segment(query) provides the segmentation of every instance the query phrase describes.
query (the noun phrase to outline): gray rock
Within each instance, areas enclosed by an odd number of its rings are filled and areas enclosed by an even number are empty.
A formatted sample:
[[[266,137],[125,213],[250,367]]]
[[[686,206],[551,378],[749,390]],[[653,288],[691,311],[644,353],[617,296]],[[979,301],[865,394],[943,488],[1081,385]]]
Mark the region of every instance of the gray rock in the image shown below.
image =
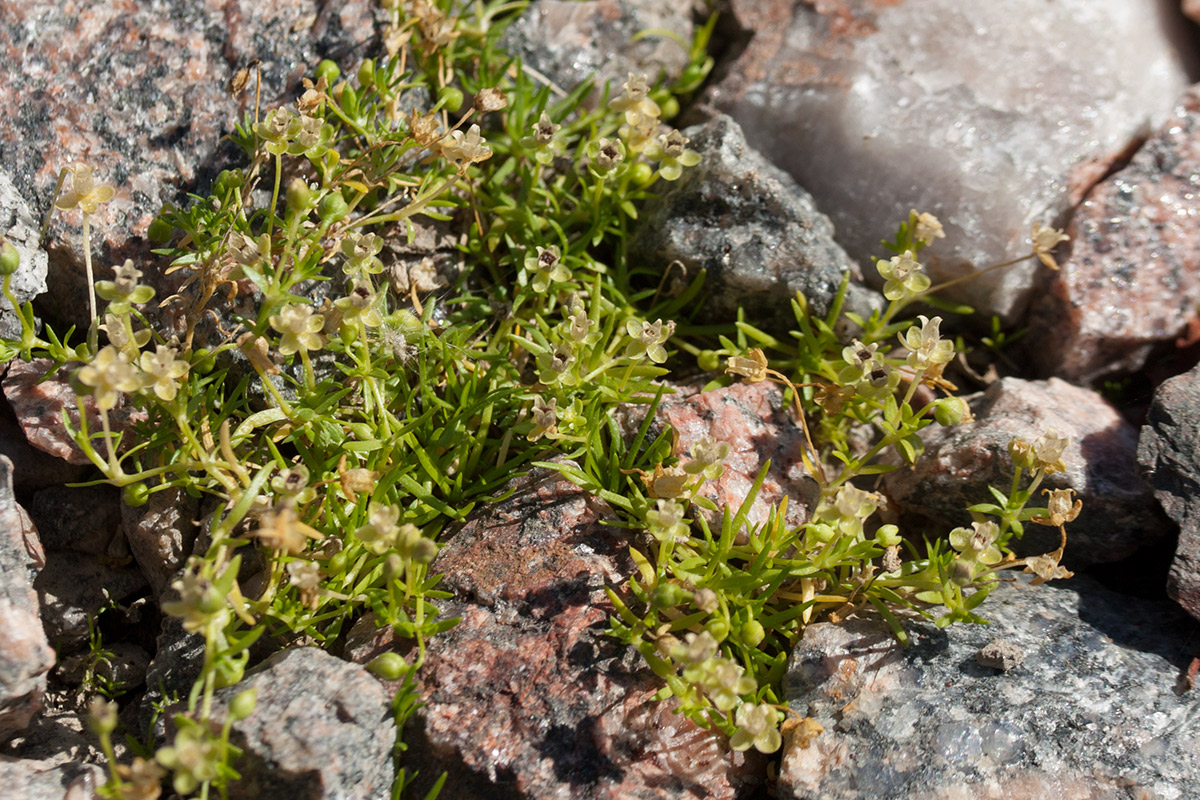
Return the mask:
[[[13,474],[14,490],[20,495],[25,496],[40,489],[81,480],[86,471],[84,465],[73,465],[34,447],[30,444],[7,401],[4,397],[0,402],[0,453],[10,459],[14,465]]]
[[[1138,446],[1138,463],[1142,474],[1169,517],[1180,526],[1176,555],[1168,578],[1168,589],[1172,596],[1195,617],[1200,618],[1200,424],[1200,365],[1190,371],[1165,382],[1156,391]]]
[[[40,553],[35,530],[22,524],[21,512],[13,497],[11,477],[12,465],[7,458],[0,456],[0,743],[22,730],[41,707],[46,685],[46,674],[55,662],[54,652],[50,648],[39,617],[38,599],[31,585],[33,571],[38,566],[35,560]]]
[[[100,767],[91,764],[73,763],[61,764],[55,762],[0,756],[0,784],[3,788],[4,796],[10,798],[36,798],[40,800],[93,800],[94,790],[105,782],[105,773]]]
[[[89,634],[88,619],[96,616],[109,601],[126,602],[145,589],[146,582],[140,571],[109,558],[58,550],[47,551],[46,565],[33,583],[41,604],[41,615],[46,634],[61,655],[87,644]]]
[[[1168,525],[1155,507],[1148,488],[1136,475],[1137,431],[1097,393],[1053,378],[1045,382],[1006,378],[992,384],[985,392],[967,398],[977,421],[948,428],[933,424],[920,433],[926,449],[914,466],[887,473],[883,479],[888,495],[903,511],[920,515],[946,529],[967,524],[972,520],[964,508],[975,503],[994,502],[987,488],[988,484],[1007,491],[1015,471],[1007,447],[1017,435],[1031,442],[1052,428],[1072,440],[1063,456],[1067,471],[1046,476],[1043,488],[1073,488],[1083,503],[1082,514],[1067,526],[1068,541],[1063,562],[1073,569],[1124,558],[1149,541],[1166,534]],[[1020,555],[1035,555],[1059,547],[1058,529],[1027,523],[1024,538],[1012,544]],[[1044,506],[1046,498],[1039,492],[1030,502],[1031,507]]]
[[[121,513],[124,532],[129,548],[150,585],[154,598],[160,597],[174,575],[183,565],[197,538],[198,532],[196,521],[199,509],[199,500],[190,496],[177,486],[152,492],[146,504],[136,508],[121,504]]]
[[[912,209],[937,214],[948,236],[922,253],[936,283],[1026,254],[1032,222],[1059,222],[1152,121],[1161,121],[1187,83],[1187,27],[1176,4],[1154,0],[1014,0],[1002,4],[985,0],[845,0],[797,3],[787,0],[732,0],[732,12],[749,41],[706,97],[707,104],[736,118],[747,132],[750,143],[798,179],[835,223],[839,242],[864,266]],[[1018,315],[1027,299],[1035,263],[1027,262],[948,291],[986,314]],[[1096,52],[1121,52],[1121,59],[1098,63]]]
[[[686,169],[680,179],[662,188],[660,196],[645,209],[629,246],[633,259],[665,269],[674,259],[684,263],[689,281],[703,268],[707,271],[702,318],[711,321],[734,321],[739,305],[747,309],[751,323],[781,333],[797,324],[789,302],[798,291],[804,294],[813,313],[820,316],[827,314],[845,273],[852,275],[845,308],[865,315],[882,304],[882,297],[861,285],[862,272],[834,240],[833,226],[805,190],[748,144],[739,124],[722,114],[706,124],[686,129],[690,145],[703,158],[699,165]]]
[[[876,619],[857,619],[838,625],[812,625],[794,651],[787,679],[787,701],[800,715],[814,717],[825,731],[804,747],[794,740],[785,742],[777,796],[791,800],[888,800],[1039,798],[1186,800],[1200,784],[1196,699],[1179,691],[1179,673],[1186,660],[1184,642],[1196,641],[1196,624],[1169,605],[1116,594],[1087,579],[1033,588],[1023,581],[999,585],[979,609],[992,626],[955,626],[943,631],[926,622],[911,625],[915,644],[907,651],[897,645],[884,625]],[[976,664],[976,652],[997,634],[1026,652],[1025,662],[1005,673]]]
[[[2,755],[41,763],[46,766],[68,766],[76,762],[106,766],[106,758],[95,735],[86,728],[86,713],[69,710],[56,711],[42,710],[20,734],[5,745]]]
[[[501,46],[547,78],[563,91],[569,91],[583,81],[594,76],[598,87],[615,80],[614,92],[618,93],[629,73],[646,74],[652,83],[661,75],[667,80],[678,78],[689,61],[686,47],[668,36],[653,35],[634,42],[634,37],[645,30],[664,30],[676,34],[685,42],[690,42],[692,35],[690,4],[660,0],[586,0],[579,2],[564,0],[535,0],[518,21],[507,30],[501,40]]]
[[[1131,163],[1095,187],[1075,211],[1067,231],[1072,238],[1068,257],[1059,259],[1060,271],[1043,271],[1044,290],[1037,293],[1031,305],[1026,342],[1041,343],[1028,349],[1033,361],[1043,374],[1054,374],[1074,382],[1096,382],[1105,375],[1140,370],[1154,347],[1174,340],[1195,316],[1200,298],[1200,255],[1194,245],[1200,234],[1200,199],[1195,180],[1200,171],[1200,87],[1191,87],[1178,102],[1168,122],[1138,150]]]
[[[45,291],[48,259],[45,250],[40,247],[39,236],[40,222],[5,171],[0,167],[0,240],[6,240],[16,248],[20,258],[20,266],[11,279],[11,288],[18,303],[25,303]],[[0,295],[0,337],[20,339],[22,329],[15,312],[7,298]]]
[[[246,752],[234,765],[242,777],[231,786],[230,796],[236,800],[293,797],[320,800],[373,800],[390,795],[394,774],[392,755],[396,734],[391,709],[391,697],[365,669],[332,656],[317,648],[307,647],[277,653],[266,660],[239,684],[218,691],[216,719],[223,720],[228,705],[237,694],[248,689],[257,689],[257,705],[251,717],[233,723],[232,741]]]
[[[449,774],[442,796],[465,800],[507,797],[572,800],[682,800],[744,797],[762,779],[763,761],[755,755],[732,752],[724,736],[704,731],[674,712],[672,702],[650,702],[661,684],[635,651],[604,634],[610,609],[602,587],[622,585],[633,569],[625,535],[600,523],[612,510],[555,474],[540,471],[520,480],[509,500],[484,508],[444,547],[430,570],[444,574],[442,587],[454,595],[438,605],[444,616],[462,618],[457,627],[428,640],[427,663],[418,674],[422,702],[405,732],[405,764],[420,771],[415,795],[419,797],[444,770]],[[386,629],[357,631],[349,654],[364,663],[382,650],[400,649]]]
[[[203,634],[185,632],[180,619],[164,616],[153,654],[145,675],[146,690],[138,700],[135,721],[138,735],[160,742],[165,741],[166,721],[155,708],[167,706],[186,699],[202,669],[205,646]]]
[[[50,487],[34,494],[28,510],[40,533],[43,546],[50,549],[100,556],[109,555],[119,558],[129,553],[121,529],[120,490],[108,484],[82,487]]]

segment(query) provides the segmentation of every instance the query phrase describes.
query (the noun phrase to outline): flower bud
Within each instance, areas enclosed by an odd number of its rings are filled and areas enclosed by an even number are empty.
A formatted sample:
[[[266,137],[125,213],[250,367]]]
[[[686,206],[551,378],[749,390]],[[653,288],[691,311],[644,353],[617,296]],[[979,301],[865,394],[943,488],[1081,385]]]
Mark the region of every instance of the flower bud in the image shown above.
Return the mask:
[[[730,630],[730,626],[728,621],[722,618],[716,618],[709,620],[705,627],[708,632],[719,642],[723,641],[728,637]]]
[[[169,241],[174,231],[174,227],[161,217],[156,217],[150,224],[147,231],[147,238],[152,242],[159,244],[163,244]]]
[[[649,601],[651,608],[657,609],[678,607],[688,600],[688,592],[677,584],[669,582],[664,582],[658,584],[652,592]]]
[[[288,215],[305,213],[311,209],[313,201],[312,193],[306,181],[296,176],[289,182],[286,192],[286,199]]]
[[[712,350],[702,350],[697,357],[698,366],[704,371],[714,372],[720,369],[720,358],[716,352]]]
[[[451,113],[457,113],[461,108],[464,101],[464,95],[462,91],[454,87],[443,87],[439,93],[439,101],[444,109]]]

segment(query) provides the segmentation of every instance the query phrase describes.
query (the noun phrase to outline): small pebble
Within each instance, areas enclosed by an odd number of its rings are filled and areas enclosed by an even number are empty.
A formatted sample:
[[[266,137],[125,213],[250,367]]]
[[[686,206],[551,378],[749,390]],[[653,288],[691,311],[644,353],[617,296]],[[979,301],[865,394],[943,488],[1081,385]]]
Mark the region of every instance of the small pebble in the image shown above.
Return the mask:
[[[1006,672],[1021,664],[1024,658],[1024,654],[1020,647],[1004,640],[997,639],[982,647],[977,654],[977,661],[979,665]]]

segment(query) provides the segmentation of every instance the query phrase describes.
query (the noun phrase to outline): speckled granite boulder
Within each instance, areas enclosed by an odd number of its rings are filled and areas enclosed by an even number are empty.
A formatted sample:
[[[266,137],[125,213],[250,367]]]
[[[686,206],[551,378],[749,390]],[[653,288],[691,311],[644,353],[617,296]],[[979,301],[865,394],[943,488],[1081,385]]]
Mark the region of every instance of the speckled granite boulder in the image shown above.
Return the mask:
[[[39,246],[38,239],[40,223],[27,201],[17,189],[4,169],[0,167],[0,240],[7,241],[15,247],[20,259],[18,271],[12,276],[11,287],[18,302],[23,303],[31,300],[46,289],[47,253]],[[20,338],[21,326],[7,298],[0,297],[0,336],[8,338]]]
[[[42,705],[42,698],[46,688],[46,674],[55,663],[55,656],[48,643],[38,615],[38,599],[31,585],[32,577],[40,552],[36,531],[22,519],[22,513],[13,496],[11,479],[12,465],[7,458],[0,456],[0,743],[22,730]]]
[[[31,518],[37,526],[43,546],[52,550],[62,550],[77,553],[120,558],[128,555],[128,547],[121,533],[121,494],[119,489],[108,484],[80,487],[50,487],[34,494],[29,509]]]
[[[994,624],[937,629],[927,622],[911,625],[915,645],[904,651],[878,619],[852,620],[839,626],[823,623],[810,627],[792,655],[786,688],[789,705],[801,715],[814,717],[825,731],[804,747],[795,739],[785,742],[777,796],[785,800],[1005,800],[1016,798],[1074,800],[1190,800],[1200,784],[1200,749],[1196,745],[1196,698],[1179,691],[1179,672],[1185,664],[1183,642],[1196,641],[1197,625],[1171,606],[1116,594],[1087,579],[1034,587],[1022,581],[999,586],[979,609]],[[977,664],[977,653],[998,637],[1024,652],[1022,663],[1005,672]]]
[[[149,259],[149,246],[141,237],[164,201],[182,202],[188,190],[221,166],[220,139],[246,111],[253,112],[254,91],[232,98],[225,89],[233,72],[257,58],[263,62],[263,104],[282,103],[324,56],[351,66],[370,53],[376,31],[375,4],[367,0],[317,4],[307,0],[281,0],[264,4],[253,0],[148,0],[120,3],[103,0],[17,0],[0,9],[0,58],[12,67],[0,87],[0,103],[7,115],[0,133],[0,164],[39,218],[49,206],[59,170],[76,161],[96,167],[96,178],[116,186],[115,199],[100,208],[92,223],[98,270],[129,257]],[[86,313],[78,211],[57,215],[49,235],[51,303],[57,316],[76,322]]]
[[[1168,581],[1168,591],[1194,616],[1200,619],[1200,365],[1187,373],[1167,381],[1158,388],[1142,431],[1138,449],[1138,461],[1143,475],[1166,512],[1179,526],[1179,541]]]
[[[731,0],[731,11],[749,42],[706,96],[706,104],[740,121],[751,144],[796,178],[834,222],[840,244],[865,266],[912,208],[940,216],[948,237],[922,253],[936,282],[1028,253],[1031,223],[1058,221],[1153,120],[1162,120],[1187,83],[1187,25],[1176,6],[1151,0],[1008,0],[844,0],[797,3],[787,0]],[[984,312],[1015,316],[1025,304],[1036,264],[1027,262],[949,291]],[[1097,62],[1096,52],[1121,52],[1121,59]]]
[[[554,473],[540,472],[520,480],[514,496],[475,515],[439,554],[430,571],[444,573],[442,588],[453,593],[453,600],[438,602],[444,617],[462,617],[457,627],[428,641],[428,661],[419,674],[422,703],[406,731],[406,765],[420,770],[417,797],[445,770],[449,775],[442,796],[463,800],[488,800],[501,797],[529,800],[712,800],[745,797],[760,779],[765,766],[759,758],[730,751],[726,738],[703,731],[672,711],[671,703],[654,703],[649,699],[662,686],[634,650],[605,635],[610,608],[602,587],[620,585],[633,571],[625,532],[600,524],[612,511]],[[364,662],[391,645],[390,628],[376,631],[369,620],[351,634],[346,655]]]
[[[1145,485],[1136,474],[1137,431],[1095,392],[1056,379],[1036,382],[1007,377],[991,385],[986,392],[968,398],[977,421],[949,428],[933,425],[921,432],[926,450],[913,467],[885,474],[886,492],[902,511],[922,515],[945,530],[971,522],[965,506],[993,501],[986,487],[990,484],[1007,491],[1014,471],[1007,444],[1018,435],[1031,442],[1051,428],[1072,439],[1063,456],[1068,470],[1046,477],[1043,488],[1073,488],[1084,503],[1079,518],[1067,526],[1068,540],[1064,563],[1073,568],[1123,559],[1145,543],[1165,534],[1167,526]],[[1025,538],[1013,544],[1018,553],[1031,555],[1055,549],[1060,539],[1057,529],[1027,524]],[[1045,498],[1039,494],[1030,505],[1044,504]]]
[[[629,73],[646,74],[652,82],[661,77],[674,81],[688,64],[688,50],[681,42],[690,42],[692,35],[691,9],[688,4],[663,0],[534,0],[521,18],[503,35],[501,45],[555,84],[561,90],[568,91],[593,75],[598,85],[616,80],[616,91]],[[634,43],[634,37],[646,30],[668,31],[679,37],[680,42],[670,36],[650,35]]]
[[[861,286],[862,272],[834,240],[834,227],[803,188],[749,145],[740,125],[722,114],[706,124],[686,129],[690,146],[703,157],[699,165],[687,169],[678,181],[660,187],[658,200],[651,202],[642,214],[629,249],[634,260],[663,269],[676,259],[687,269],[686,282],[707,269],[703,306],[697,318],[709,321],[734,321],[739,306],[745,307],[750,323],[781,333],[797,325],[789,302],[799,290],[806,296],[813,314],[826,315],[845,273],[852,275],[845,309],[866,315],[883,301],[878,294]]]
[[[257,704],[252,716],[234,723],[231,740],[246,752],[234,764],[242,777],[230,787],[230,796],[236,800],[261,800],[265,798],[311,798],[315,800],[373,800],[389,797],[394,776],[392,756],[396,733],[391,708],[391,697],[365,669],[332,656],[317,648],[307,647],[277,653],[258,666],[240,683],[217,692],[215,717],[223,722],[225,710],[236,695],[248,689],[257,689]]]
[[[1200,170],[1200,87],[1191,87],[1176,106],[1169,121],[1137,152],[1130,164],[1095,187],[1075,212],[1067,232],[1072,238],[1069,258],[1060,259],[1061,270],[1043,273],[1047,289],[1037,294],[1030,308],[1028,342],[1044,343],[1028,350],[1041,371],[1077,382],[1093,382],[1107,374],[1137,371],[1155,345],[1174,340],[1197,313],[1196,306],[1200,299],[1200,253],[1195,244],[1200,237],[1200,191],[1196,177]]]

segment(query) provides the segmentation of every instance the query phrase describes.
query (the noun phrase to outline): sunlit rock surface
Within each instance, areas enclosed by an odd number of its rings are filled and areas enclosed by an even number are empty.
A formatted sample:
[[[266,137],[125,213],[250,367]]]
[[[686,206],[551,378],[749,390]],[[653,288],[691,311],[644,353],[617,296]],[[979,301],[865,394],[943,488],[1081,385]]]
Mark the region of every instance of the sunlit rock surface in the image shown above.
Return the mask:
[[[1034,220],[1059,221],[1117,157],[1168,113],[1189,78],[1174,41],[1187,31],[1177,3],[1157,0],[1009,0],[822,0],[815,2],[732,0],[733,13],[742,29],[757,31],[706,102],[740,121],[751,144],[793,174],[835,224],[838,239],[855,259],[881,254],[880,239],[888,238],[912,208],[937,214],[945,224],[947,237],[925,252],[936,282],[1029,252],[1028,236]],[[956,296],[988,313],[1017,314],[1027,298],[1033,262],[955,287]]]
[[[1196,700],[1181,688],[1180,674],[1188,659],[1183,643],[1197,636],[1196,623],[1168,604],[1117,594],[1084,577],[1033,588],[1023,581],[1000,584],[978,610],[992,625],[956,625],[944,631],[927,622],[911,623],[912,647],[901,648],[879,618],[853,619],[841,625],[822,623],[810,627],[792,654],[786,683],[787,703],[799,714],[814,718],[825,731],[804,746],[802,737],[788,736],[783,747],[777,798],[790,800],[1191,800],[1200,781],[1200,749],[1195,745]],[[978,664],[978,652],[998,638],[1025,656],[1007,672]]]

